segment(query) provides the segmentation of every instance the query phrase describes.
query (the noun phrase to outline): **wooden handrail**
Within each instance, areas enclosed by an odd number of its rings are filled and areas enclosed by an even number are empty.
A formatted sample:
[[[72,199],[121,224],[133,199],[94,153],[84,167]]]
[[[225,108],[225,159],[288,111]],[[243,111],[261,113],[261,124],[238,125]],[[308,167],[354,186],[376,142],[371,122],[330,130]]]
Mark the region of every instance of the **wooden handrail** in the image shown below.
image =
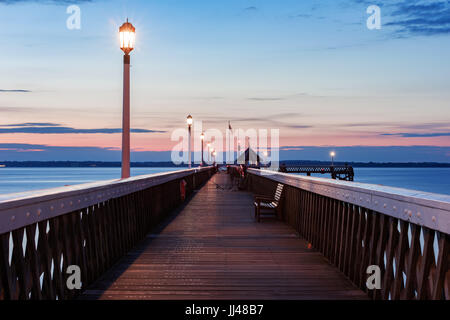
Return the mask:
[[[130,250],[175,208],[183,202],[182,189],[189,195],[210,178],[216,169],[212,166],[199,169],[195,169],[141,176],[123,180],[115,180],[4,196],[0,197],[0,300],[33,299],[68,299],[73,298],[90,285],[118,260]],[[67,271],[69,266],[77,266],[81,269],[82,283],[82,290],[72,290],[66,284],[68,276]]]
[[[14,230],[24,226],[61,215],[102,202],[129,194],[174,180],[179,179],[201,172],[210,170],[214,167],[204,167],[192,169],[138,176],[120,180],[120,179],[96,182],[50,189],[3,195],[0,195],[0,234]]]
[[[372,299],[450,299],[450,265],[448,256],[450,251],[450,196],[440,195],[402,189],[355,183],[269,172],[262,170],[248,169],[249,185],[250,190],[257,194],[271,194],[279,182],[286,186],[283,209],[283,219],[318,250],[356,285],[367,293]],[[381,273],[381,289],[371,290],[366,286],[368,266],[379,266]]]
[[[352,204],[357,205],[397,218],[430,228],[431,229],[450,234],[450,196],[392,187],[362,183],[342,181],[322,178],[301,176],[283,173],[276,173],[268,170],[248,169],[247,171],[255,175],[266,177],[274,181],[314,193]]]

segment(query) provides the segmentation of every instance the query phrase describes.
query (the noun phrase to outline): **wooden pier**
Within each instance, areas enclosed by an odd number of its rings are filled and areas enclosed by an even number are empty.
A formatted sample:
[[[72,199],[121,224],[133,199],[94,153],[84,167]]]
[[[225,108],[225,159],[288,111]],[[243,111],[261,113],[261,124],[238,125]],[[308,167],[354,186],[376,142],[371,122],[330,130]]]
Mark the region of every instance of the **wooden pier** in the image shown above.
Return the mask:
[[[82,299],[262,299],[367,299],[367,295],[348,280],[316,250],[307,248],[307,242],[299,238],[295,230],[280,221],[269,219],[256,224],[253,215],[253,197],[251,193],[236,191],[228,174],[216,174],[205,186],[195,193],[191,201],[172,216],[172,219],[157,232],[149,234],[146,239],[130,252],[94,284],[83,293]]]
[[[230,167],[229,174],[217,172],[217,167],[200,168],[9,195],[0,195],[0,300],[131,299],[262,299],[301,299],[450,300],[450,196],[351,182],[302,176],[248,168]],[[281,189],[278,219],[267,218],[258,223],[254,218],[254,195],[272,197]],[[380,287],[369,289],[366,285],[369,270],[375,266],[379,269]],[[81,289],[68,286],[73,266],[80,268]]]

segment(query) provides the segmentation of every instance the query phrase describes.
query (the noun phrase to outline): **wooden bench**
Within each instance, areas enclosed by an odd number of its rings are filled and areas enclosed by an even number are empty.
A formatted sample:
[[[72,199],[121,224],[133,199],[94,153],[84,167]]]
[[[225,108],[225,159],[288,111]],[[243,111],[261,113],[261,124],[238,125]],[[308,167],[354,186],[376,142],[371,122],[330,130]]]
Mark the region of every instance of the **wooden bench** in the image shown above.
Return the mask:
[[[255,218],[259,223],[261,218],[261,214],[273,216],[277,217],[281,217],[281,203],[283,194],[284,184],[278,184],[275,193],[274,197],[270,197],[266,196],[256,195],[254,203],[255,209]]]

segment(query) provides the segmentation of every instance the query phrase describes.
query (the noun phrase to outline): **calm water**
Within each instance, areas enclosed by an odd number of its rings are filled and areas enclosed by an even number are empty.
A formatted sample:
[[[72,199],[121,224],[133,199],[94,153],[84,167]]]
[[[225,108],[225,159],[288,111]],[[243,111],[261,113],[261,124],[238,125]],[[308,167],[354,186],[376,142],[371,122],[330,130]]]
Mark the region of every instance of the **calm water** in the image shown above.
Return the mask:
[[[359,182],[377,184],[403,188],[443,194],[450,194],[450,168],[355,168],[356,180]]]
[[[116,179],[120,178],[121,172],[121,168],[0,168],[0,194],[14,193],[19,192],[59,187],[67,185],[74,185],[97,181]],[[133,176],[180,170],[180,168],[131,168],[131,175]]]
[[[396,187],[416,190],[434,193],[446,194],[450,195],[450,168],[355,168],[355,181],[357,182],[375,184]],[[329,177],[325,175],[314,175],[318,177]]]
[[[116,179],[120,176],[120,168],[0,168],[0,194],[12,193],[26,191],[52,188],[67,185],[73,185],[96,181]],[[450,168],[355,168],[355,181],[360,182],[384,185],[444,194],[450,194]],[[132,168],[131,171],[132,176],[163,172],[181,170],[180,168]]]

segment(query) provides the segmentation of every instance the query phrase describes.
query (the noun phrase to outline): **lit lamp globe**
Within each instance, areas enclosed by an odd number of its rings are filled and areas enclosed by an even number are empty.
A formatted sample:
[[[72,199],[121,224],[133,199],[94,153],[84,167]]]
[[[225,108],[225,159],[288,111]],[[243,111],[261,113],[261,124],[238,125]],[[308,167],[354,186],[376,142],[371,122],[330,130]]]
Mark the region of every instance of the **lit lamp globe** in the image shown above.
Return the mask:
[[[331,152],[330,153],[331,158],[332,166],[334,166],[334,158],[336,155],[337,154],[333,151]]]
[[[191,127],[193,123],[193,119],[191,115],[190,114],[187,118],[187,123],[189,127]]]
[[[134,49],[135,41],[135,28],[132,24],[128,22],[128,18],[126,22],[119,28],[120,40],[120,47],[122,51],[124,51],[125,55],[129,55],[130,52]]]

